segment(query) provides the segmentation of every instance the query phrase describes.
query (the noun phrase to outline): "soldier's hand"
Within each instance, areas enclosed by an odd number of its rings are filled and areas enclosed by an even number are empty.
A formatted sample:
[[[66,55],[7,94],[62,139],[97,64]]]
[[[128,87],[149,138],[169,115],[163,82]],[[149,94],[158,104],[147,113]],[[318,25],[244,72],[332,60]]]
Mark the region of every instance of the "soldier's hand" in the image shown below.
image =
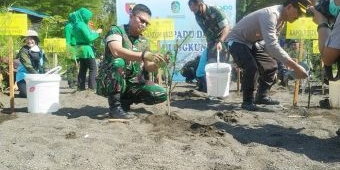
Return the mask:
[[[165,61],[165,60],[161,54],[157,54],[157,53],[155,54],[148,51],[146,51],[144,55],[144,60],[153,62],[158,63],[164,63]]]
[[[216,47],[217,50],[220,51],[223,49],[222,42],[217,42]]]
[[[151,72],[158,70],[158,65],[154,62],[145,61],[144,63],[144,67],[146,71]]]

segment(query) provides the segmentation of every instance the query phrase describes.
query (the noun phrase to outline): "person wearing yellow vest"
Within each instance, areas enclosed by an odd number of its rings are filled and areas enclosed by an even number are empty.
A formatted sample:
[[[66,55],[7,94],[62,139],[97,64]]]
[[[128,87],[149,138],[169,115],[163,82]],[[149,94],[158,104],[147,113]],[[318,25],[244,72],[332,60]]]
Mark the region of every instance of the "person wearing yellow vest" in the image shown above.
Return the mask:
[[[88,70],[89,70],[88,87],[89,89],[94,90],[96,89],[96,80],[95,80],[97,73],[97,64],[95,58],[95,52],[93,48],[93,42],[98,38],[100,33],[102,33],[102,29],[97,29],[99,30],[94,31],[88,26],[88,22],[89,22],[93,15],[91,11],[85,8],[81,8],[75,12],[76,22],[73,26],[73,34],[75,39],[76,45],[76,54],[80,64],[79,72],[78,77],[78,90],[85,90],[86,76]]]

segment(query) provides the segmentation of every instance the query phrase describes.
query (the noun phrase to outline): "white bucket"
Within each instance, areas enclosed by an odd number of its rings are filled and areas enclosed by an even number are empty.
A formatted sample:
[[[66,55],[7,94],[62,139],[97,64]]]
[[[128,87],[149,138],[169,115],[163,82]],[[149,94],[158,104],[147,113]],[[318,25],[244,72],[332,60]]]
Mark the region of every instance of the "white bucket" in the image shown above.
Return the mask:
[[[230,78],[231,66],[230,64],[226,63],[209,63],[211,64],[207,64],[205,68],[206,76],[207,88],[207,92],[209,96],[218,97],[225,97],[229,95]]]
[[[50,113],[55,112],[59,110],[59,90],[61,78],[59,74],[49,74],[56,71],[53,69],[49,72],[45,74],[26,74],[25,78],[26,84],[27,93],[28,107],[28,112],[31,113]]]
[[[329,81],[329,94],[330,106],[333,108],[340,108],[340,80],[338,81]]]

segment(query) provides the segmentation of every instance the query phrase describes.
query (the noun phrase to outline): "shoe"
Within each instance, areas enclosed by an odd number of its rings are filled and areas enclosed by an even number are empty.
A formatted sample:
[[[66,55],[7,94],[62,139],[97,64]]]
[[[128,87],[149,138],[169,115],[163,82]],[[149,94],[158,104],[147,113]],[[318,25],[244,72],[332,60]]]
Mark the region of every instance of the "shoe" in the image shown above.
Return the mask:
[[[131,104],[126,103],[122,102],[121,105],[122,109],[127,112],[128,111],[132,110],[131,109],[130,106]]]
[[[340,127],[336,132],[337,135],[340,136]]]
[[[323,82],[324,84],[329,85],[329,80],[328,79],[324,79]]]
[[[198,91],[205,92],[206,94],[207,90],[207,87],[205,77],[200,77],[196,79],[198,80],[197,81]]]
[[[288,82],[289,78],[288,75],[284,75],[282,79],[281,80],[280,84],[278,84],[284,87],[287,87],[288,86]]]
[[[207,89],[199,88],[196,90],[202,92],[207,93]]]
[[[96,93],[96,89],[88,88],[87,91],[92,93]]]
[[[330,103],[329,99],[325,99],[320,101],[319,102],[320,108],[327,109],[331,109]]]
[[[74,89],[77,88],[76,82],[74,82],[70,80],[68,80],[68,85],[70,89]]]
[[[130,107],[133,103],[131,99],[126,98],[122,98],[120,102],[120,104],[123,110],[125,111],[129,111],[132,109]]]
[[[261,97],[263,98],[257,97],[256,96],[255,103],[255,104],[259,104],[272,105],[276,105],[280,104],[280,102],[271,98],[267,96],[265,97]]]
[[[77,87],[77,91],[85,91],[87,89],[83,88]]]
[[[117,106],[117,107],[110,109],[109,115],[111,118],[118,119],[132,119],[136,117],[132,114],[128,112],[125,112],[121,106]]]
[[[249,111],[254,111],[258,110],[258,107],[255,105],[257,104],[255,104],[251,101],[244,101],[241,106],[241,108],[242,108]]]
[[[73,84],[71,83],[70,83],[68,85],[70,89],[73,89],[77,87]]]

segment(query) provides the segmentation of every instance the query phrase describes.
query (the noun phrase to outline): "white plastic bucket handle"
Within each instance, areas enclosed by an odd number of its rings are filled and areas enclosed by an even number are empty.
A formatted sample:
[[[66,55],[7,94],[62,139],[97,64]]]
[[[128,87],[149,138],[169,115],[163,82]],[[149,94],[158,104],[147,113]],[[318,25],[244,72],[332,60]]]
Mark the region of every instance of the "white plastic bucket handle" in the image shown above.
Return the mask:
[[[60,66],[58,66],[54,68],[45,73],[46,74],[56,74],[63,68]]]
[[[38,81],[45,78],[50,74],[56,74],[63,68],[60,66],[58,66],[50,70],[44,74],[40,74],[45,76],[42,76],[34,81]]]

